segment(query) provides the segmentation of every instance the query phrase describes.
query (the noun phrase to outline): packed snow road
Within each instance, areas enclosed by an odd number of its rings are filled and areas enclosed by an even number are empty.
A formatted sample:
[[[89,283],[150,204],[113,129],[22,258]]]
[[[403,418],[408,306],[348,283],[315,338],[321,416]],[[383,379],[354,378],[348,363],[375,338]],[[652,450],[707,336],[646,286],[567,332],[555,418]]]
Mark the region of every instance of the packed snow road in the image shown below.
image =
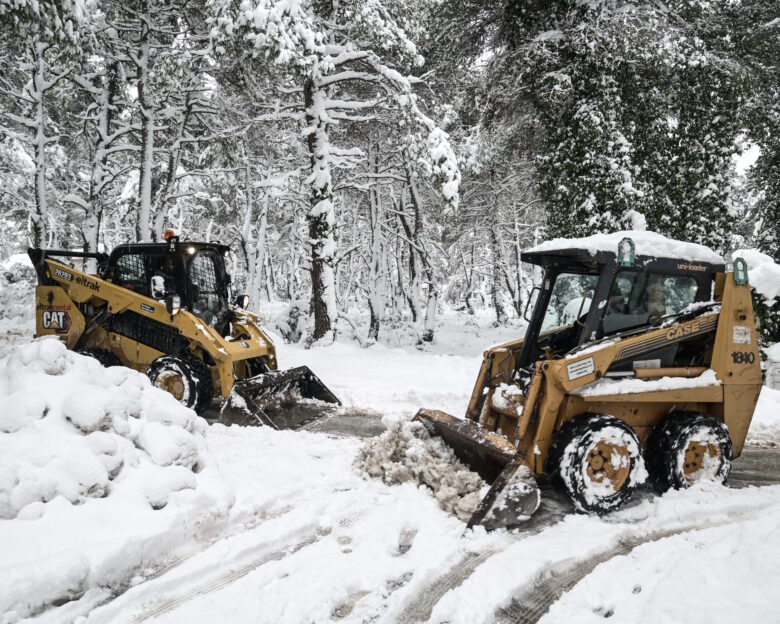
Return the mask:
[[[64,359],[57,386],[47,390],[48,417],[26,426],[51,433],[38,488],[25,494],[44,497],[21,508],[18,517],[0,520],[0,621],[89,623],[180,622],[504,622],[687,621],[694,596],[723,607],[723,596],[734,596],[746,616],[712,606],[706,617],[713,622],[740,621],[771,622],[771,595],[780,581],[780,536],[776,525],[780,504],[780,393],[764,391],[743,457],[735,463],[730,488],[703,485],[659,497],[641,490],[631,506],[601,519],[577,514],[544,483],[542,509],[517,532],[466,531],[463,522],[443,511],[428,489],[410,483],[391,486],[364,477],[353,467],[364,437],[426,405],[462,414],[479,364],[479,346],[492,341],[491,336],[465,337],[463,328],[450,332],[459,352],[468,343],[467,355],[449,355],[441,343],[434,352],[341,344],[308,351],[282,345],[279,359],[286,365],[309,364],[345,403],[344,412],[303,432],[200,425],[172,409],[169,416],[152,390],[132,376],[100,372],[77,357]],[[84,394],[94,385],[115,432],[122,437],[124,419],[134,428],[165,431],[171,444],[126,447],[125,464],[138,479],[118,478],[102,498],[80,482],[96,471],[75,471],[77,486],[50,479],[63,456],[56,434],[80,436],[69,419],[72,390]],[[15,383],[25,383],[26,395],[0,387],[25,414],[35,414],[35,393],[46,378],[35,353],[16,356]],[[155,475],[165,475],[163,492],[141,486]],[[123,412],[111,401],[126,393],[129,405]],[[62,496],[49,499],[51,483],[62,488]],[[66,440],[80,444],[95,432]],[[187,465],[192,475],[177,485]],[[94,457],[111,465],[103,450]],[[74,505],[60,500],[65,494],[74,496]],[[16,498],[8,504],[22,505],[27,499]]]
[[[169,563],[121,595],[91,613],[86,622],[211,622],[219,620],[265,622],[350,621],[412,622],[425,621],[469,622],[488,621],[529,623],[539,621],[565,592],[577,587],[589,575],[616,558],[632,556],[639,546],[678,540],[684,548],[706,548],[717,527],[733,527],[734,535],[757,526],[780,547],[766,520],[780,512],[780,487],[730,489],[704,487],[654,500],[646,492],[635,506],[603,519],[569,514],[568,505],[545,488],[545,507],[530,524],[513,533],[463,534],[463,528],[408,487],[399,492],[368,492],[357,484],[334,480],[326,497],[321,490],[307,506],[301,499],[286,507],[269,507],[261,511],[238,532],[203,546],[202,550]],[[758,476],[761,483],[779,481],[780,450],[746,450],[746,464],[757,454],[774,462]],[[765,557],[758,539],[742,556],[759,560]],[[553,610],[543,622],[571,621],[571,613],[558,618]],[[690,591],[697,591],[701,580],[694,576],[688,580]],[[750,479],[744,479],[737,461],[734,476],[745,486]],[[251,453],[251,444],[241,444],[244,452]],[[631,592],[646,581],[639,577]],[[757,581],[750,573],[745,582]]]

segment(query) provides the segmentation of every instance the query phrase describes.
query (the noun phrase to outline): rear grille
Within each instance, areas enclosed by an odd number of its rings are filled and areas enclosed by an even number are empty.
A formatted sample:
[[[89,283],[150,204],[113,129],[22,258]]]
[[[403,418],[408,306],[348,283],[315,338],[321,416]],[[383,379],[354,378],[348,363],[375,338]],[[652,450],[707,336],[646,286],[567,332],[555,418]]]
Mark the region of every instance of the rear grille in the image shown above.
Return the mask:
[[[180,335],[176,329],[133,312],[124,312],[111,317],[108,326],[110,331],[141,343],[167,354],[177,354],[184,350],[188,345],[187,339]]]

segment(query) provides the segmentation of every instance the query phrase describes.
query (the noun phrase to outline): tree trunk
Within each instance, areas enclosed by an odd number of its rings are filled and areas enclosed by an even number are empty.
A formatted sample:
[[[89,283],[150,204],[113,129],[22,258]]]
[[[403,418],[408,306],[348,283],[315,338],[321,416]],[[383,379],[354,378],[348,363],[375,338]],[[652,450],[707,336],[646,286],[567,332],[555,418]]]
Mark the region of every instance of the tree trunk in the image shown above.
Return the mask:
[[[433,267],[422,244],[421,235],[423,223],[422,216],[422,210],[413,173],[409,164],[405,162],[405,168],[409,189],[411,204],[414,211],[414,227],[412,235],[413,248],[410,249],[410,257],[416,254],[419,256],[428,286],[425,316],[422,331],[418,332],[420,342],[432,342],[434,337],[437,308],[439,296],[439,285],[435,275]],[[412,292],[419,292],[413,283]],[[414,279],[419,279],[416,275]]]
[[[309,179],[311,208],[307,217],[309,226],[309,236],[311,248],[311,271],[312,293],[311,303],[314,319],[313,342],[328,336],[335,337],[334,323],[337,317],[335,278],[333,269],[336,246],[333,232],[335,223],[330,160],[329,154],[330,144],[325,106],[326,93],[317,87],[314,78],[307,78],[304,83],[304,100],[306,112],[307,132],[307,144],[310,158],[311,172]]]
[[[162,241],[163,237],[168,204],[176,188],[177,172],[181,158],[182,141],[191,115],[193,103],[189,90],[185,96],[183,111],[176,128],[176,136],[168,152],[167,169],[162,189],[157,193],[152,212],[154,223],[152,234],[153,240]]]
[[[371,252],[369,263],[368,281],[367,283],[370,314],[370,321],[367,339],[370,344],[375,343],[378,339],[381,323],[384,317],[386,298],[385,282],[383,274],[383,241],[381,229],[381,223],[383,219],[381,200],[376,186],[371,186],[368,191],[369,201],[369,217]],[[379,170],[375,150],[371,149],[368,153],[374,172],[378,174]]]
[[[148,92],[150,39],[149,26],[150,14],[147,6],[141,24],[140,48],[141,52],[136,60],[137,74],[137,90],[140,115],[141,133],[138,210],[136,226],[136,237],[138,241],[152,241],[151,227],[152,173],[154,154],[154,116],[150,96]]]
[[[44,55],[48,46],[35,40],[30,48],[33,61],[33,69],[31,95],[35,102],[35,137],[33,141],[35,166],[35,205],[30,215],[32,247],[42,247],[47,244],[46,227],[48,216],[46,185],[46,173],[47,169],[46,148],[48,141],[45,133],[46,125],[45,96],[46,89],[45,78],[45,62]]]
[[[496,315],[496,325],[504,325],[507,321],[507,316],[501,298],[500,288],[502,272],[501,263],[501,246],[496,229],[498,225],[489,226],[490,234],[490,238],[492,262],[492,268],[491,285],[490,289],[491,299]]]
[[[101,231],[101,227],[105,205],[103,193],[108,176],[108,152],[114,109],[118,86],[118,64],[114,62],[106,68],[106,72],[101,78],[101,86],[100,93],[97,99],[98,115],[96,134],[95,149],[83,230],[84,244],[84,250],[93,253],[98,251]],[[97,271],[97,264],[94,259],[90,259],[87,264],[89,271]]]

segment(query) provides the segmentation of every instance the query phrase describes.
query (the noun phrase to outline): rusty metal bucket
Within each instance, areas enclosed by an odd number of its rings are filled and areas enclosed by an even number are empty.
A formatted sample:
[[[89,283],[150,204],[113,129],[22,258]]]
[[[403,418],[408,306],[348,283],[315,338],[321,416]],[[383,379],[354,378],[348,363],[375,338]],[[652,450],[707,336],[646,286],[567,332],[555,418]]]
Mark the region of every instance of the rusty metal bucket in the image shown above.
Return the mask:
[[[246,380],[237,382],[220,412],[220,423],[227,424],[269,426],[275,429],[298,429],[306,426],[318,419],[327,416],[333,408],[342,405],[339,400],[308,367],[303,366],[281,371],[273,371],[261,374]]]
[[[524,458],[507,439],[493,432],[487,431],[471,420],[458,418],[438,410],[420,409],[414,419],[422,422],[431,434],[441,437],[453,450],[458,459],[481,476],[491,487],[474,512],[468,523],[469,528],[479,524],[489,530],[518,525],[530,518],[540,505],[540,491]]]

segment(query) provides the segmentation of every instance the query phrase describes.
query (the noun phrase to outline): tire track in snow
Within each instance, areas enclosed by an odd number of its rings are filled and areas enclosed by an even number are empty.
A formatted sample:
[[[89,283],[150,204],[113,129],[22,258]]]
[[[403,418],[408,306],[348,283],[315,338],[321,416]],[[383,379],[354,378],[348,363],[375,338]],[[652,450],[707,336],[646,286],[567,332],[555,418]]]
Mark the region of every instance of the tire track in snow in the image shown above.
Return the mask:
[[[616,556],[629,553],[639,545],[678,534],[728,524],[745,519],[740,519],[708,524],[692,524],[682,528],[660,531],[638,538],[625,538],[615,547],[591,557],[587,563],[566,561],[555,564],[541,571],[525,593],[515,597],[510,606],[496,613],[497,621],[503,624],[523,624],[537,622],[557,599],[593,570],[598,565]],[[534,535],[555,524],[573,512],[566,498],[545,482],[540,484],[542,491],[542,503],[539,509],[529,521],[513,530],[505,547],[496,546],[492,551],[478,554],[471,553],[459,561],[446,573],[424,587],[404,609],[398,621],[411,622],[427,621],[439,600],[450,590],[459,586],[485,561],[518,540]],[[735,468],[731,478],[741,486],[780,483],[780,452],[776,449],[758,449],[745,447],[742,457],[735,461]]]
[[[138,615],[129,622],[132,624],[140,624],[170,612],[193,599],[216,592],[247,575],[266,564],[281,560],[302,550],[316,543],[321,539],[331,533],[330,529],[325,530],[316,528],[297,539],[291,539],[281,548],[276,548],[260,556],[198,584],[186,591],[177,593],[175,597],[166,599]],[[351,526],[363,513],[359,512],[342,519],[337,523],[339,527],[344,528]],[[233,559],[240,559],[247,554],[246,550]],[[227,564],[220,562],[217,568],[224,568]]]
[[[449,591],[459,586],[485,561],[517,541],[540,532],[564,518],[570,510],[570,505],[547,484],[542,487],[542,503],[534,516],[507,535],[507,540],[479,553],[470,552],[453,565],[447,572],[428,583],[412,597],[398,618],[398,622],[423,622],[429,619],[434,608],[441,598]]]
[[[244,513],[237,517],[229,524],[219,523],[198,534],[185,551],[177,557],[152,563],[137,572],[143,579],[142,583],[148,583],[174,570],[219,542],[256,528],[266,522],[279,518],[293,511],[293,507],[288,505],[271,512],[262,509]],[[120,585],[104,588],[87,589],[77,594],[71,595],[67,602],[41,613],[38,617],[41,622],[49,622],[72,621],[80,616],[85,616],[95,610],[121,598],[125,593],[137,586],[126,582]]]
[[[474,571],[480,565],[490,557],[504,549],[500,545],[495,545],[480,552],[469,552],[457,562],[442,576],[437,577],[431,582],[425,585],[411,600],[402,611],[396,621],[405,623],[424,622],[430,618],[433,609],[438,602],[449,590],[457,587],[465,581]]]
[[[595,570],[597,566],[617,556],[625,556],[641,545],[677,535],[738,523],[755,516],[755,509],[753,513],[744,514],[737,519],[731,519],[719,522],[709,522],[692,524],[674,529],[659,530],[640,537],[627,537],[620,539],[616,546],[588,556],[586,561],[578,560],[574,561],[568,560],[555,563],[538,572],[534,580],[513,597],[509,606],[498,610],[494,621],[498,624],[536,624],[562,596]]]
[[[501,624],[535,624],[563,594],[570,590],[599,565],[614,557],[628,554],[640,545],[675,535],[740,522],[753,514],[747,513],[738,519],[715,523],[701,523],[681,528],[655,532],[640,538],[629,538],[621,540],[617,546],[590,557],[587,562],[559,562],[538,573],[536,579],[517,595],[514,596],[509,606],[496,612],[496,623]],[[732,486],[741,487],[752,485],[758,486],[780,483],[780,451],[774,448],[770,449],[745,446],[740,458],[735,460],[730,482]]]
[[[144,576],[144,582],[152,581],[171,571],[209,548],[219,541],[232,537],[240,533],[253,530],[265,522],[278,518],[285,515],[293,510],[292,506],[288,505],[272,513],[261,512],[256,513],[244,521],[239,520],[226,528],[219,530],[215,530],[208,534],[204,535],[198,540],[196,548],[174,559],[170,560],[152,568],[152,572]],[[114,599],[122,594],[114,594]],[[235,528],[237,523],[240,529]]]

